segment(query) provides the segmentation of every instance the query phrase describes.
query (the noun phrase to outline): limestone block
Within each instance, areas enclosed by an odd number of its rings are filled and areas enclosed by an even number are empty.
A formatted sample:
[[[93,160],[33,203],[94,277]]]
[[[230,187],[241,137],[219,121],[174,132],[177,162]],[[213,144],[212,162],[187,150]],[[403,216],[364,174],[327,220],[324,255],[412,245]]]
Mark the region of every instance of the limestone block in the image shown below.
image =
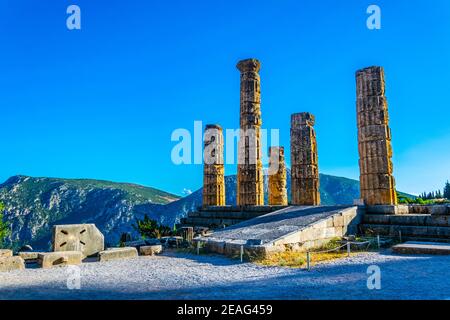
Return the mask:
[[[390,215],[374,214],[367,214],[363,216],[364,223],[377,224],[390,224]]]
[[[25,260],[25,262],[31,263],[33,262],[37,262],[39,254],[43,254],[45,252],[31,251],[25,251],[23,252],[19,252],[18,255],[19,256]]]
[[[123,248],[110,248],[104,251],[101,251],[98,256],[99,257],[99,261],[102,262],[120,259],[125,259],[134,258],[138,256],[138,253],[136,248],[132,247],[125,247]]]
[[[325,228],[324,227],[323,232],[320,237],[319,237],[316,239],[332,238],[339,236],[342,236],[342,227],[332,227],[330,228]]]
[[[60,251],[62,252],[38,253],[38,264],[43,268],[51,268],[57,266],[73,265],[77,265],[81,264],[83,258],[83,254],[79,251]]]
[[[7,272],[15,270],[21,270],[25,269],[25,265],[24,261],[21,257],[17,256],[3,256],[5,257],[0,257],[0,272]]]
[[[340,215],[336,215],[332,217],[333,221],[333,226],[336,227],[340,227],[344,226],[344,217]]]
[[[64,251],[81,251],[84,257],[95,255],[104,249],[104,237],[94,224],[75,224],[71,225],[56,225],[53,229],[53,251],[57,252]]]
[[[206,243],[206,247],[209,251],[221,254],[224,254],[225,252],[225,242],[223,241],[210,240]]]
[[[449,207],[445,205],[434,205],[430,207],[430,211],[431,215],[446,215],[450,214],[449,209]]]
[[[243,246],[246,244],[241,242],[243,241],[239,241],[233,242],[235,241],[228,241],[230,242],[226,242],[225,245],[224,251],[225,255],[231,256],[240,255],[241,250],[241,246]]]
[[[440,226],[445,227],[450,227],[450,215],[432,215],[430,216],[423,216],[425,217],[425,221],[424,225]]]
[[[150,256],[161,253],[163,249],[162,246],[163,245],[152,245],[150,246],[141,246],[139,249],[140,254],[146,256],[150,255]]]
[[[446,255],[450,255],[450,245],[446,243],[428,242],[417,242],[409,241],[402,244],[396,245],[391,248],[395,253],[406,254],[429,254]]]
[[[12,250],[6,249],[0,249],[0,258],[7,257],[12,257],[13,255],[13,254]]]
[[[133,241],[130,241],[124,242],[124,245],[128,247],[134,247],[138,248],[139,247],[144,246],[146,245],[146,241],[144,240],[137,240]]]
[[[366,210],[368,214],[407,214],[409,213],[409,209],[407,205],[375,205],[371,206],[368,206]]]
[[[427,217],[426,215],[392,215],[394,216],[390,216],[390,223],[396,225],[409,225],[424,226],[426,225]]]

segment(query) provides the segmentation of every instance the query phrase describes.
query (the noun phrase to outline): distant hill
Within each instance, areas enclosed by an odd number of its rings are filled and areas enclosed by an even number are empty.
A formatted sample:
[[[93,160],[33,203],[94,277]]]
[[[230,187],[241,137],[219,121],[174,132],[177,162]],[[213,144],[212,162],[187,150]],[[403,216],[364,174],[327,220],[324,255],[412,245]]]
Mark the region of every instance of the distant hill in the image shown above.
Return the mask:
[[[76,179],[38,178],[23,176],[15,176],[10,178],[4,183],[0,185],[0,201],[4,203],[6,207],[5,217],[10,223],[12,227],[12,236],[10,240],[17,245],[28,244],[43,248],[47,248],[51,237],[51,227],[55,224],[88,223],[95,223],[104,233],[108,242],[112,241],[116,243],[122,232],[133,232],[131,225],[137,216],[142,216],[146,212],[163,205],[179,199],[179,197],[169,193],[155,189],[127,183],[115,183],[107,181]],[[159,221],[164,222],[162,217]]]
[[[145,214],[165,225],[172,226],[189,212],[196,209],[202,202],[202,188],[183,198],[157,189],[133,184],[81,179],[35,178],[24,176],[15,176],[10,178],[4,183],[0,185],[0,201],[6,205],[5,219],[11,223],[12,229],[12,235],[10,240],[16,247],[26,244],[31,244],[34,248],[48,249],[51,238],[51,229],[54,224],[95,223],[104,234],[108,245],[117,245],[121,234],[125,232],[138,236],[132,226],[136,218],[142,218]],[[321,174],[320,179],[322,204],[326,205],[341,204],[352,204],[353,200],[359,198],[359,181],[350,179]],[[236,204],[236,175],[225,176],[226,190],[226,204]],[[290,194],[290,173],[288,169],[288,194]],[[265,175],[265,193],[267,202],[267,179]]]

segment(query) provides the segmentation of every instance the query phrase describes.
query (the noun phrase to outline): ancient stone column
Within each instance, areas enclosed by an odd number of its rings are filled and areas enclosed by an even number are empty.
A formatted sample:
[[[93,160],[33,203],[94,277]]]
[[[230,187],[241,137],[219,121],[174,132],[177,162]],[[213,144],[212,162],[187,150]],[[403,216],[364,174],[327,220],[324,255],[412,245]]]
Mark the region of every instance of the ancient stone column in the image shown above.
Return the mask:
[[[269,178],[269,205],[287,205],[288,203],[286,184],[287,179],[285,161],[284,151],[284,147],[269,147],[269,168],[268,172]]]
[[[315,131],[313,127],[315,122],[315,117],[310,113],[305,112],[303,113],[292,114],[291,119],[291,199],[292,205],[320,205],[319,177],[318,164],[318,155]]]
[[[203,192],[203,207],[212,206],[225,206],[225,193],[224,170],[224,156],[223,158],[224,146],[223,133],[222,128],[218,125],[206,125],[204,137],[204,169]]]
[[[385,86],[384,71],[382,67],[369,67],[356,72],[357,92],[357,116],[360,177],[360,187],[361,197],[367,205],[393,205],[397,204],[397,199],[394,179],[393,174],[391,136],[389,124],[387,101],[385,94]]]
[[[242,206],[249,205],[264,205],[264,200],[263,176],[262,165],[262,157],[260,143],[261,132],[260,85],[260,77],[258,73],[260,69],[260,64],[258,60],[254,59],[249,59],[238,62],[237,67],[241,71],[240,82],[240,134],[238,156],[237,199],[237,204]]]

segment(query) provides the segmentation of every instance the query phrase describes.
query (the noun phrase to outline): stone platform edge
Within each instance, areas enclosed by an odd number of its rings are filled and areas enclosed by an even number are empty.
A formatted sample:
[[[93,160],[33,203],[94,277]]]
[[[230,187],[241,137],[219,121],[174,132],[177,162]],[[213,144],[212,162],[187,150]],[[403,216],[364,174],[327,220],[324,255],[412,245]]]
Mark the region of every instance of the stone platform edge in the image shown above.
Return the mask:
[[[307,226],[299,227],[299,229],[266,243],[258,245],[249,245],[246,240],[231,240],[215,239],[214,236],[197,239],[205,244],[205,248],[207,252],[230,256],[239,256],[243,246],[244,256],[252,258],[263,259],[275,254],[283,252],[287,250],[302,252],[322,246],[331,240],[337,237],[341,237],[349,233],[357,233],[357,225],[361,222],[363,211],[357,206],[345,208],[330,216],[319,220]]]

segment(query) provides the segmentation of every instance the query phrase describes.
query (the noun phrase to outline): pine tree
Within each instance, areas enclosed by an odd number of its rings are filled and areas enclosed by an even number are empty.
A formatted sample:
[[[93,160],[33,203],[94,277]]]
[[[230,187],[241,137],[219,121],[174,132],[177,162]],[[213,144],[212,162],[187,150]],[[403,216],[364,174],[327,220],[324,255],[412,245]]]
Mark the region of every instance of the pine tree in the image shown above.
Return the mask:
[[[445,185],[443,193],[443,197],[450,200],[450,183],[448,180]]]
[[[4,204],[0,202],[0,248],[2,248],[4,239],[8,236],[9,236],[10,232],[9,224],[5,222],[3,222],[3,213],[5,209],[5,208]]]

